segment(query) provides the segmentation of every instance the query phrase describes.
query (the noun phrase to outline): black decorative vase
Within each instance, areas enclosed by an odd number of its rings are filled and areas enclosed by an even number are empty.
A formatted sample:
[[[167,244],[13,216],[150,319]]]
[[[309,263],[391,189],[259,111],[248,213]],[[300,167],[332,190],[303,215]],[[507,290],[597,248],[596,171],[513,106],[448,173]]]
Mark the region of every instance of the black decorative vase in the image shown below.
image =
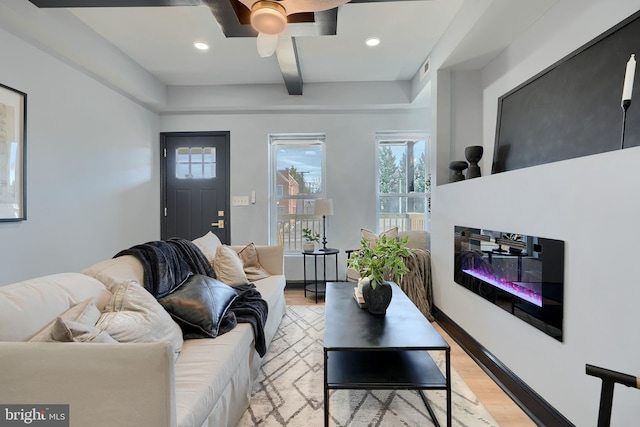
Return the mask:
[[[362,287],[362,292],[366,307],[371,314],[378,315],[385,315],[387,307],[389,306],[392,296],[392,290],[390,282],[383,282],[378,284],[374,290],[370,283],[365,283]]]
[[[464,170],[468,167],[468,163],[465,161],[453,161],[449,163],[449,168],[452,172],[450,182],[455,182],[465,180],[465,177],[462,172]]]
[[[482,157],[483,153],[483,146],[470,146],[465,148],[465,156],[469,164],[466,178],[469,179],[479,177],[481,176],[481,170],[478,163]]]

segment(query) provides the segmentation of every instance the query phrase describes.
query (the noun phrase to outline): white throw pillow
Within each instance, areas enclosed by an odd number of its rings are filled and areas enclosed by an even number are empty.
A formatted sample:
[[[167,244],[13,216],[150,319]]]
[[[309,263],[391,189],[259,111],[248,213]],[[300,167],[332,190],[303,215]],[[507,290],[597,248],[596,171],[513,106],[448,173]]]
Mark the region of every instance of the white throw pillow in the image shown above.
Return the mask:
[[[203,236],[192,241],[202,252],[208,260],[211,265],[213,266],[214,259],[216,255],[216,251],[219,246],[222,246],[222,244],[218,237],[210,231]]]
[[[236,251],[228,246],[224,245],[217,247],[215,259],[213,266],[216,277],[216,279],[230,286],[234,286],[245,285],[249,283],[246,275],[244,271],[244,266],[242,261]]]
[[[58,317],[54,323],[52,330],[52,336],[54,341],[61,342],[82,342],[105,343],[116,343],[118,342],[107,334],[107,333],[92,325],[88,325],[64,319],[62,317]]]
[[[53,337],[54,328],[59,318],[65,321],[71,321],[83,325],[94,326],[100,317],[100,312],[93,302],[92,297],[71,307],[53,322],[52,322],[40,332],[30,339],[31,342],[44,342],[59,341]]]
[[[183,343],[182,331],[178,325],[152,295],[134,280],[126,280],[114,289],[111,301],[106,305],[105,309],[95,326],[104,331],[119,342],[159,342],[166,341],[171,343],[176,356],[181,351]]]

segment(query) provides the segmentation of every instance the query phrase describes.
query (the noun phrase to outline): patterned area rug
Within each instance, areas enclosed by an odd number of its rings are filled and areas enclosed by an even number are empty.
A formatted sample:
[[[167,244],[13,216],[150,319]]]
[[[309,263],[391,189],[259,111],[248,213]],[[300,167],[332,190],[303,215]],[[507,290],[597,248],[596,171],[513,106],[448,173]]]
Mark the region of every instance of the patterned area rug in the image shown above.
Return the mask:
[[[324,421],[323,398],[323,348],[324,306],[288,306],[281,325],[271,344],[254,387],[250,406],[236,427],[270,426],[307,427],[322,426]],[[391,391],[332,390],[330,397],[330,426],[412,426],[428,427],[434,425],[417,391],[404,390]],[[452,413],[453,427],[472,427],[499,426],[452,368]],[[445,391],[425,391],[426,395],[441,425],[446,426]],[[444,354],[435,351],[432,355],[439,367],[444,368]]]

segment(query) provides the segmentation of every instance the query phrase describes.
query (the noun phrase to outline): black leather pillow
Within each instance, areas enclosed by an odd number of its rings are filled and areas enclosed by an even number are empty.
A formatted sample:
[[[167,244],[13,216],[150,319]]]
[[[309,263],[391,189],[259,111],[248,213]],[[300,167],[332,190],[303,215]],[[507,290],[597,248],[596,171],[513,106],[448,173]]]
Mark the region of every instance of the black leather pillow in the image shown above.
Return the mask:
[[[218,334],[220,324],[228,309],[237,296],[236,291],[231,287],[213,278],[203,275],[191,275],[181,284],[169,294],[157,300],[181,327],[184,339],[203,338],[215,338]]]

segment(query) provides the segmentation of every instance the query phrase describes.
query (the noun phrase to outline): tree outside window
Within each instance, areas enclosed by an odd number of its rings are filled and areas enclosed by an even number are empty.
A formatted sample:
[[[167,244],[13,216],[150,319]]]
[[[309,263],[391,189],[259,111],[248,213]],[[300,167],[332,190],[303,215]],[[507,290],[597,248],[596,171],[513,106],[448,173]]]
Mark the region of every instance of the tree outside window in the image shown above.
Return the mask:
[[[378,227],[380,232],[397,226],[401,232],[418,229],[429,229],[431,177],[429,166],[429,135],[425,133],[394,133],[380,132],[376,136],[378,155]]]

